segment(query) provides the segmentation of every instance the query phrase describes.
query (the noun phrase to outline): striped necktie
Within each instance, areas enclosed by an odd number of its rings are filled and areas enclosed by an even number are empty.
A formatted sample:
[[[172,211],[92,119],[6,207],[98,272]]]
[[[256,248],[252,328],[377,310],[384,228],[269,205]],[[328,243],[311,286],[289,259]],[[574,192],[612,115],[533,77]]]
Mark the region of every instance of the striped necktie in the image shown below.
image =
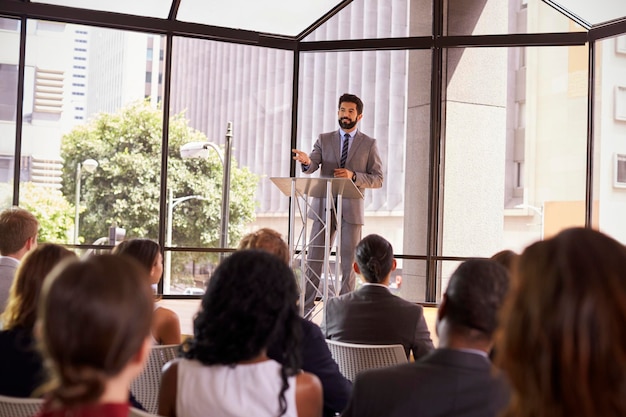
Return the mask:
[[[347,161],[349,142],[350,136],[347,132],[344,136],[344,139],[342,148],[342,152],[340,162],[340,167],[343,168],[345,167],[346,159]]]

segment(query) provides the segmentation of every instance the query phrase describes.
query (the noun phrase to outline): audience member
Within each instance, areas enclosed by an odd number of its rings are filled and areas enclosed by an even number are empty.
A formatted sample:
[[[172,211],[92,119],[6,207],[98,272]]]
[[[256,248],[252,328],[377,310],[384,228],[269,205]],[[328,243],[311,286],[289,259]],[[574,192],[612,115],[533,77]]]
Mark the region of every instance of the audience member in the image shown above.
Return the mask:
[[[37,246],[37,239],[39,224],[37,220],[31,213],[24,209],[17,207],[14,207],[3,210],[0,215],[0,314],[4,310],[14,276],[20,261],[26,253]]]
[[[509,398],[508,386],[501,373],[496,371],[488,357],[497,323],[497,316],[509,286],[509,275],[505,268],[493,261],[476,259],[463,262],[453,274],[439,306],[437,320],[438,348],[416,362],[393,367],[365,371],[357,375],[350,402],[343,416],[352,417],[382,416],[393,417],[417,416],[424,417],[436,416],[495,417],[506,405]]]
[[[130,256],[136,260],[148,270],[150,278],[150,283],[153,285],[158,283],[161,278],[163,271],[163,258],[159,244],[149,239],[132,239],[120,242],[113,250],[114,254]],[[155,344],[159,344],[164,345],[181,343],[181,336],[180,321],[178,315],[173,311],[155,304],[155,310],[153,316],[153,320],[151,333]]]
[[[507,417],[531,416],[536,417],[617,417],[626,415],[626,248],[620,243],[597,231],[581,228],[563,230],[552,238],[532,244],[521,255],[513,276],[514,290],[504,310],[503,323],[497,346],[497,362],[510,377],[512,388],[512,401],[503,415]]]
[[[302,370],[316,375],[322,383],[324,400],[324,415],[332,416],[342,411],[347,404],[351,389],[351,382],[342,375],[337,364],[332,357],[319,326],[312,322],[301,317],[297,317],[301,325],[302,339],[300,346],[300,353],[302,361]],[[238,249],[260,249],[276,255],[288,265],[290,262],[288,246],[279,233],[273,229],[264,228],[243,237]],[[280,328],[278,335],[268,347],[268,357],[282,363],[284,357],[283,343],[284,335]]]
[[[45,380],[42,359],[36,348],[33,335],[33,330],[35,325],[37,308],[44,279],[48,274],[63,258],[76,258],[75,254],[62,246],[54,244],[42,244],[28,253],[18,267],[11,289],[6,309],[0,317],[4,330],[0,332],[0,395],[4,395],[16,397],[30,397],[33,393]]]
[[[499,263],[504,266],[507,270],[512,271],[514,267],[514,265],[517,260],[519,256],[517,253],[511,250],[506,249],[498,252],[492,255],[490,259],[495,261]]]
[[[356,247],[356,261],[354,265],[355,272],[362,275],[366,282],[358,290],[328,300],[326,308],[326,320],[322,327],[327,338],[345,342],[368,344],[403,344],[408,358],[411,350],[415,359],[423,356],[434,348],[423,312],[423,307],[392,294],[388,288],[391,272],[397,268],[391,244],[381,236],[372,234],[362,239]]]
[[[298,343],[300,326],[295,302],[297,290],[292,271],[282,260],[263,251],[245,250],[234,253],[220,263],[209,282],[201,303],[201,308],[194,320],[194,338],[184,341],[183,358],[170,363],[164,371],[159,398],[159,415],[185,417],[208,416],[296,416],[301,417],[322,416],[322,389],[318,378],[306,372],[299,372]],[[280,328],[285,330],[284,360],[281,364],[267,357],[267,347]]]
[[[144,269],[131,259],[110,255],[96,255],[82,262],[77,261],[65,263],[54,269],[44,284],[38,314],[40,347],[50,376],[48,383],[44,387],[46,398],[40,417],[60,417],[64,416],[83,417],[105,416],[110,417],[127,417],[129,413],[129,384],[142,371],[152,344],[150,333],[153,309],[153,296]]]

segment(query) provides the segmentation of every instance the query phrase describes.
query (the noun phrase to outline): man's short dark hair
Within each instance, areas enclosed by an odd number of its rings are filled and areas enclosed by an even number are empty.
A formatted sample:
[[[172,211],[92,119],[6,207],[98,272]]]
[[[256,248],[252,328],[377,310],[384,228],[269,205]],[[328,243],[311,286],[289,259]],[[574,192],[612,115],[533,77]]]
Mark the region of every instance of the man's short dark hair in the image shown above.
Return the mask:
[[[447,297],[446,312],[446,317],[451,323],[468,328],[478,330],[491,337],[497,326],[498,314],[509,288],[509,274],[506,268],[492,260],[480,259],[472,259],[462,263],[451,276],[446,292]]]
[[[363,103],[361,99],[357,96],[352,94],[345,93],[339,98],[338,107],[339,108],[341,107],[341,103],[347,102],[349,103],[353,103],[356,105],[357,109],[357,114],[362,114],[363,110]]]

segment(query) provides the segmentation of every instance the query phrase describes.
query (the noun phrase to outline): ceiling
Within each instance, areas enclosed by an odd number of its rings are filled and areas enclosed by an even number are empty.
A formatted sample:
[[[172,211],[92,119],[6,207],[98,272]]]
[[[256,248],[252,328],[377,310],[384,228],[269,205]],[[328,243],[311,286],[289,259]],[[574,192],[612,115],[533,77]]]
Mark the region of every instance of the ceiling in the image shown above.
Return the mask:
[[[296,37],[318,22],[332,15],[351,1],[327,0],[165,0],[31,0],[31,3],[39,3],[85,9],[164,19],[172,19],[178,21],[234,29],[244,30],[281,36]]]
[[[620,20],[626,17],[626,0],[542,0],[546,3],[555,8],[586,28],[589,29],[612,22]]]
[[[354,0],[113,0],[0,0],[1,9],[20,11],[29,10],[29,15],[43,19],[62,14],[64,20],[122,29],[141,29],[157,28],[164,33],[186,34],[190,36],[203,36],[207,38],[226,39],[265,46],[292,48],[292,42],[301,40]],[[541,0],[588,30],[591,40],[624,33],[626,25],[626,0]],[[449,2],[466,0],[446,0]]]

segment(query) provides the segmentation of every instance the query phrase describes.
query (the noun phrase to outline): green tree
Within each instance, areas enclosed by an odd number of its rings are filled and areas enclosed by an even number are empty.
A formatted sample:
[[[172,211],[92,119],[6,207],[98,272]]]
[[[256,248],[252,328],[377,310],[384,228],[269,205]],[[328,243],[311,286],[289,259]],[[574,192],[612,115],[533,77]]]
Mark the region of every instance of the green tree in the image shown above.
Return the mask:
[[[59,190],[27,182],[20,184],[20,207],[29,211],[38,219],[40,226],[38,237],[38,241],[42,242],[57,243],[66,243],[70,240],[74,225],[73,220],[73,207],[65,198]],[[0,184],[0,208],[11,206],[12,188],[10,184]]]
[[[100,166],[92,173],[81,175],[81,205],[85,208],[81,218],[80,233],[87,243],[108,235],[108,228],[113,224],[126,229],[126,237],[147,237],[155,239],[158,235],[159,225],[162,131],[162,110],[149,107],[148,102],[137,102],[112,114],[101,113],[87,123],[77,127],[62,138],[61,155],[64,161],[62,193],[69,199],[74,199],[76,170],[78,163],[90,158],[97,160]],[[217,246],[219,241],[222,177],[223,167],[217,153],[211,151],[208,158],[183,160],[180,155],[180,146],[191,141],[208,141],[204,134],[190,127],[182,113],[170,117],[168,152],[168,187],[172,189],[174,198],[191,195],[201,195],[204,199],[192,199],[177,206],[173,213],[173,243],[178,246]],[[231,166],[229,245],[240,240],[245,225],[253,220],[255,205],[254,194],[259,178],[246,168],[238,167],[233,158]]]

